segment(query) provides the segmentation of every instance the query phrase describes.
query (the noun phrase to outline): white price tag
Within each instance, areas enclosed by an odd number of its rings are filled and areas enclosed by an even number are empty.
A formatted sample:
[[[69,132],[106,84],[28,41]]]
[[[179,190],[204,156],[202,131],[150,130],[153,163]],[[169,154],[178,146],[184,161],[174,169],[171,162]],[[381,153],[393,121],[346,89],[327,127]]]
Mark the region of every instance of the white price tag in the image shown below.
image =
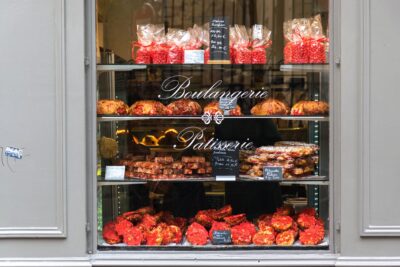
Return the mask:
[[[262,30],[263,26],[258,24],[257,24],[253,26],[253,30],[252,35],[253,40],[258,39],[262,39]]]
[[[123,180],[125,176],[125,166],[106,166],[106,169],[105,180]]]
[[[187,64],[204,64],[204,50],[185,50],[184,53],[184,63]]]
[[[236,176],[216,176],[216,181],[236,181]]]

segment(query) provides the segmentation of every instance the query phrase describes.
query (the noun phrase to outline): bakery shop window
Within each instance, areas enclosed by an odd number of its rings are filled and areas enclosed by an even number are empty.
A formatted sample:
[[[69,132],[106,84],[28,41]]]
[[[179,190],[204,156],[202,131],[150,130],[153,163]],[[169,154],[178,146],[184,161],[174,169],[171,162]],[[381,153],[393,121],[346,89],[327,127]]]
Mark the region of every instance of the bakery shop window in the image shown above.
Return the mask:
[[[187,1],[155,0],[112,1],[96,0],[96,47],[97,55],[96,118],[96,129],[92,138],[97,138],[96,170],[97,216],[93,223],[97,225],[97,250],[139,250],[143,249],[202,250],[260,249],[265,250],[328,250],[332,248],[330,202],[332,176],[329,167],[330,150],[329,51],[328,25],[329,0],[295,1],[249,0],[220,1],[216,0]]]

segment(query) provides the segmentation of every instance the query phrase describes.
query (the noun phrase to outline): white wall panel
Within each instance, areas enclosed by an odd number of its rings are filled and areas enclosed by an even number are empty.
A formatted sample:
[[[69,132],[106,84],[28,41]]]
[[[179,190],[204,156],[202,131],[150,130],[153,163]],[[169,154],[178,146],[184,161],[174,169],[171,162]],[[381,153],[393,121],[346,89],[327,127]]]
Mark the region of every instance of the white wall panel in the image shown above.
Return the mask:
[[[0,257],[80,257],[86,255],[86,208],[85,195],[86,191],[85,132],[85,106],[84,31],[84,0],[0,0],[0,49],[1,53],[0,68],[0,146],[13,146],[25,148],[23,159],[10,162],[12,170],[6,165],[0,165],[0,238]]]
[[[361,174],[362,196],[362,235],[400,236],[400,212],[398,212],[398,193],[400,186],[398,167],[400,163],[399,153],[400,149],[399,135],[400,123],[398,116],[398,101],[400,97],[399,83],[400,71],[398,65],[400,61],[400,53],[398,49],[400,38],[397,32],[398,11],[400,7],[400,2],[395,0],[378,1],[363,1],[363,7],[364,27],[362,40],[363,44],[362,101],[362,124],[361,141],[362,169]]]
[[[340,108],[341,112],[340,133],[341,144],[340,193],[341,210],[340,249],[340,255],[344,257],[368,257],[372,260],[376,257],[399,256],[399,240],[397,231],[399,223],[398,195],[397,191],[400,186],[400,181],[396,175],[399,164],[399,156],[392,158],[398,150],[400,141],[391,134],[400,130],[399,120],[395,118],[394,108],[397,104],[399,97],[397,77],[400,77],[398,65],[399,50],[391,48],[400,43],[400,36],[388,34],[398,29],[392,23],[398,19],[398,10],[400,10],[400,1],[392,0],[342,0],[341,5],[341,33],[339,45],[341,46],[341,67]],[[372,261],[371,265],[380,265]]]
[[[1,78],[0,101],[1,126],[0,145],[4,150],[6,146],[23,148],[24,152],[23,158],[15,160],[2,154],[2,163],[0,167],[0,176],[3,180],[0,189],[0,214],[12,214],[12,216],[2,216],[0,223],[0,237],[65,237],[66,231],[65,215],[66,211],[65,162],[65,121],[64,38],[64,1],[42,1],[0,1],[0,24],[8,27],[1,27],[0,36],[4,37],[0,43],[0,49],[3,55],[0,61],[0,72]]]

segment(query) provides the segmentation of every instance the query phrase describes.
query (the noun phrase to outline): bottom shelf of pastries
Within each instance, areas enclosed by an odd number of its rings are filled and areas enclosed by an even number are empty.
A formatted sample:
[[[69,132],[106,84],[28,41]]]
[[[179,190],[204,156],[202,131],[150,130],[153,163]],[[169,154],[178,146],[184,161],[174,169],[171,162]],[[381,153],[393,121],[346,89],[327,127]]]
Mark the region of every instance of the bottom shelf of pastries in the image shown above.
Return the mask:
[[[124,213],[112,221],[106,223],[99,237],[100,248],[120,248],[124,249],[165,248],[207,249],[268,248],[297,248],[301,249],[312,248],[327,248],[329,243],[324,223],[316,214],[315,209],[311,208],[305,208],[298,212],[294,212],[293,208],[287,206],[277,209],[275,213],[262,215],[250,221],[245,214],[233,214],[231,205],[227,205],[219,209],[200,210],[193,218],[174,217],[172,213],[165,211],[156,212],[150,207],[145,207],[138,210]],[[222,244],[215,244],[213,237],[215,238],[214,231],[224,231],[228,233],[229,241]]]

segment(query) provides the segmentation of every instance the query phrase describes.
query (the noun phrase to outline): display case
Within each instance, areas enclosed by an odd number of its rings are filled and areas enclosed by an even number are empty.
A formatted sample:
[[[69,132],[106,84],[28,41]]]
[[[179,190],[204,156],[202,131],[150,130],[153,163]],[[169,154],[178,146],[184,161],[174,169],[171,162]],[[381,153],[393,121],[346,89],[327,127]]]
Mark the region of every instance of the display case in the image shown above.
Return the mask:
[[[305,0],[285,1],[263,0],[130,0],[97,0],[95,16],[96,46],[91,48],[97,57],[96,80],[92,94],[97,110],[92,112],[96,122],[91,138],[96,140],[95,181],[97,218],[93,218],[97,227],[97,234],[94,238],[98,251],[131,250],[309,250],[325,251],[332,249],[332,182],[334,178],[330,169],[330,114],[333,107],[330,102],[329,25],[329,0]]]

